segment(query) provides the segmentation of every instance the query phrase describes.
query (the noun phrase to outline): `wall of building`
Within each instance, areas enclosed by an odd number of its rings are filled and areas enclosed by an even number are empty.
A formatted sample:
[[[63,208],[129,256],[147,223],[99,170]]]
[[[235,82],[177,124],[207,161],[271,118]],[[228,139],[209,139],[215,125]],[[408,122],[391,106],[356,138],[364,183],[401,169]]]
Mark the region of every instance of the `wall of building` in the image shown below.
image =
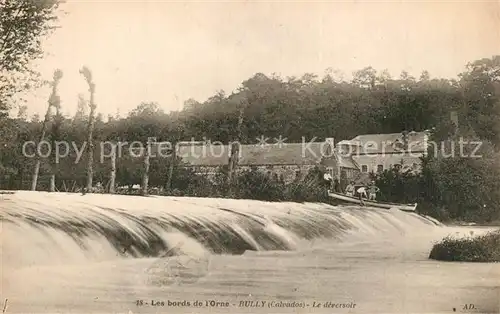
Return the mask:
[[[421,162],[420,157],[424,155],[421,153],[412,153],[411,155],[401,154],[368,155],[353,156],[353,158],[360,167],[361,172],[376,172],[379,170],[379,166],[382,166],[382,170],[390,169],[396,165],[400,165],[404,169],[413,169],[418,172],[421,167]]]
[[[341,172],[345,173],[345,179],[350,180],[351,180],[357,177],[360,171],[356,169],[348,168],[341,168]],[[344,174],[341,174],[341,177],[344,177]]]
[[[313,169],[316,165],[260,165],[256,166],[238,166],[237,171],[240,173],[244,171],[248,171],[254,168],[263,173],[266,173],[273,176],[278,180],[282,180],[286,183],[290,183],[298,179],[301,179],[305,177],[309,171]],[[221,166],[192,166],[186,168],[191,168],[196,174],[205,176],[213,181]]]
[[[282,180],[286,183],[290,183],[305,177],[309,171],[313,169],[317,165],[261,165],[257,166],[253,166],[255,168],[262,173],[266,173],[273,176],[278,180]],[[251,170],[252,166],[240,166],[239,165],[238,170],[239,171]]]

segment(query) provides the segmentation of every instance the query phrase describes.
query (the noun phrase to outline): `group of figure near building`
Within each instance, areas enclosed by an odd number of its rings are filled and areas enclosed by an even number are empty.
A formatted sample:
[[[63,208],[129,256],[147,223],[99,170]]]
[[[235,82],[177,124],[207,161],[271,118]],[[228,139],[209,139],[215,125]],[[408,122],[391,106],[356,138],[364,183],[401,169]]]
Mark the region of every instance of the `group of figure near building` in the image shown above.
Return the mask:
[[[356,186],[355,182],[351,181],[346,187],[344,191],[343,191],[338,179],[332,179],[332,176],[327,173],[324,176],[324,178],[328,183],[330,189],[337,193],[343,193],[347,196],[353,197],[358,196],[363,199],[376,200],[377,193],[381,190],[376,186],[374,181],[372,181],[367,185],[360,185]]]

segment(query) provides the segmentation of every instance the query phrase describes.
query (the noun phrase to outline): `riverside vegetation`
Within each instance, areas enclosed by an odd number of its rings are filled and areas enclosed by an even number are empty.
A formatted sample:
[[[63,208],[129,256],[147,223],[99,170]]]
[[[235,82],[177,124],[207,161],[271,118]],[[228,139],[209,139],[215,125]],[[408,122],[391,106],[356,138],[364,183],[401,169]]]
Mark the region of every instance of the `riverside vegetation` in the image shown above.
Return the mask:
[[[449,142],[459,136],[472,140],[482,141],[481,158],[430,156],[423,161],[423,171],[419,174],[405,173],[394,168],[376,175],[375,179],[381,190],[380,199],[399,202],[419,202],[419,211],[444,221],[491,222],[500,219],[500,173],[498,150],[500,143],[500,81],[500,56],[470,62],[459,80],[433,79],[425,71],[418,80],[403,72],[399,78],[392,78],[385,72],[380,73],[369,67],[356,72],[352,81],[339,81],[328,72],[322,79],[311,74],[287,78],[257,74],[242,83],[238,91],[230,95],[220,92],[202,103],[192,100],[186,100],[184,110],[166,113],[155,103],[143,103],[126,116],[110,116],[106,119],[100,114],[95,119],[94,141],[147,141],[147,137],[155,137],[159,141],[177,141],[205,138],[226,143],[239,138],[241,143],[254,143],[259,136],[286,137],[288,142],[301,142],[303,135],[307,140],[315,137],[319,140],[332,136],[339,140],[351,138],[359,134],[400,132],[404,130],[431,130],[431,140]],[[170,164],[174,163],[169,194],[302,201],[326,201],[323,183],[319,175],[312,173],[300,182],[285,184],[278,179],[251,171],[240,173],[230,196],[224,179],[228,169],[221,169],[216,184],[181,167],[180,161],[169,158],[152,158],[149,167],[149,185],[153,187],[165,186],[169,173]],[[28,189],[35,160],[22,155],[22,146],[25,141],[37,139],[41,126],[39,117],[27,118],[25,108],[20,106],[17,117],[4,117],[0,126],[2,133],[0,163],[1,189]],[[82,94],[77,101],[77,113],[73,116],[65,116],[58,112],[50,119],[47,140],[51,141],[60,140],[79,143],[85,142],[88,117],[88,102]],[[42,179],[55,172],[57,190],[63,191],[76,186],[86,186],[86,155],[75,165],[75,156],[70,155],[59,162],[57,169],[52,168],[52,157],[42,159],[39,189],[48,190],[47,182]],[[120,186],[141,185],[142,159],[123,156],[116,161],[116,183]],[[107,182],[109,178],[109,162],[100,163],[97,150],[94,159],[94,182]],[[458,113],[460,124],[458,133],[450,120],[451,110]],[[239,114],[243,105],[243,118],[239,135],[237,129]]]
[[[434,245],[430,253],[429,259],[449,261],[480,262],[500,262],[500,231],[492,232],[485,235],[475,237],[459,238],[447,237],[440,242]]]

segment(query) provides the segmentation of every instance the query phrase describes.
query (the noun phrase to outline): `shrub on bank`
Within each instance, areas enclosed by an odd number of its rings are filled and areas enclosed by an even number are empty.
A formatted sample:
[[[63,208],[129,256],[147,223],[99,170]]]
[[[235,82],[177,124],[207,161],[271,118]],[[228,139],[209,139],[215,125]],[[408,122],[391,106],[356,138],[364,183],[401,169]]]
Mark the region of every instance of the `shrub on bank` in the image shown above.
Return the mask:
[[[182,174],[177,172],[172,185],[175,189],[168,191],[164,191],[161,195],[189,196],[210,197],[226,197],[240,199],[251,199],[267,201],[319,202],[328,202],[327,188],[323,179],[323,172],[316,168],[311,169],[306,176],[299,180],[292,182],[286,183],[281,179],[272,174],[260,171],[256,167],[237,174],[235,180],[235,184],[231,190],[226,181],[227,173],[227,169],[223,169],[216,173],[214,180],[209,180],[203,176],[186,170]]]
[[[305,177],[300,180],[287,184],[284,189],[285,193],[285,197],[287,201],[302,202],[322,202],[327,203],[330,199],[327,194],[328,187],[325,184],[323,177],[323,172],[318,168],[312,168],[309,172]]]
[[[269,201],[283,201],[306,202],[326,202],[328,198],[327,193],[327,188],[322,180],[323,174],[318,168],[312,168],[304,178],[290,183],[286,183],[272,175],[260,171],[256,169],[252,169],[239,174],[237,178],[238,183],[235,188],[235,197],[243,199],[253,199]]]
[[[482,223],[487,223],[500,219],[500,170],[498,162],[500,155],[486,155],[482,158],[455,157],[451,158],[422,158],[422,172],[418,173],[407,172],[396,169],[390,169],[376,175],[375,180],[377,185],[380,189],[380,200],[401,203],[419,203],[418,212],[432,216],[442,221],[460,221]]]
[[[500,262],[500,231],[495,231],[482,236],[462,238],[453,238],[449,236],[445,238],[440,242],[434,245],[429,255],[429,259],[444,261],[480,262]]]
[[[254,199],[268,201],[281,201],[285,199],[284,184],[278,180],[267,174],[254,169],[241,172],[236,179],[237,183],[235,187],[235,197],[245,199]]]

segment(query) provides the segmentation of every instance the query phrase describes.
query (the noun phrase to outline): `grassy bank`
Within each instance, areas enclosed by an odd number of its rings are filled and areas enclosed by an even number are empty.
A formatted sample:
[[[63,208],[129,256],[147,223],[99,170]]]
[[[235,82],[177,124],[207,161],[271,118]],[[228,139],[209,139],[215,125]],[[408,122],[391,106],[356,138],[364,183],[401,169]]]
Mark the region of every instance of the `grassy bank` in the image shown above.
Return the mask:
[[[500,262],[500,230],[498,231],[490,232],[482,236],[461,238],[454,238],[449,236],[445,238],[440,242],[434,245],[430,253],[429,258],[430,259],[445,261],[479,262]]]

